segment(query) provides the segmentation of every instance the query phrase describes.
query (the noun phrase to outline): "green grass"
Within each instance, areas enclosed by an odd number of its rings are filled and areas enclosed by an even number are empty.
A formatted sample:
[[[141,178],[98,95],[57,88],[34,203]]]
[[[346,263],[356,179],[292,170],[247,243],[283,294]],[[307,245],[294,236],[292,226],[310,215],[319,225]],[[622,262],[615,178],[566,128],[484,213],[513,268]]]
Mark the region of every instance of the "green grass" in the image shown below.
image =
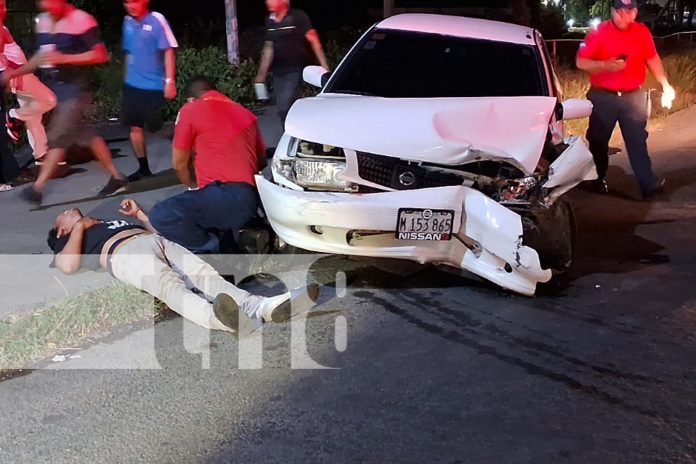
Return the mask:
[[[11,323],[0,323],[0,370],[23,368],[56,352],[73,347],[83,341],[90,334],[126,323],[130,323],[155,317],[153,313],[153,297],[130,286],[118,282],[104,288],[73,298],[30,315],[21,316]]]

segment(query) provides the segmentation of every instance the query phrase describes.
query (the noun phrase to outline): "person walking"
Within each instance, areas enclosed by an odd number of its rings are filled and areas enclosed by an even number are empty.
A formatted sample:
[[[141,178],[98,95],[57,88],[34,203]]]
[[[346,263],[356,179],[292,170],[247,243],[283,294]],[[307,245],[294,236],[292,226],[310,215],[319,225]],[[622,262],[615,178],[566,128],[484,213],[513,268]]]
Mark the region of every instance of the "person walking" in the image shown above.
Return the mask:
[[[317,32],[313,27],[309,18],[306,13],[299,9],[291,8],[289,0],[266,0],[266,5],[270,14],[265,23],[266,35],[258,71],[255,80],[255,84],[265,84],[270,70],[273,74],[272,85],[279,116],[283,125],[290,108],[293,102],[302,77],[302,69],[311,62],[306,46],[310,45],[318,63],[328,71],[329,67]]]
[[[92,95],[89,86],[92,67],[108,61],[108,55],[104,44],[99,37],[98,23],[91,15],[75,7],[66,0],[39,0],[39,6],[44,12],[37,17],[37,43],[40,49],[27,63],[14,70],[7,70],[2,77],[4,85],[15,78],[34,72],[38,68],[47,68],[47,82],[57,99],[57,105],[48,129],[48,152],[34,184],[21,191],[22,197],[29,202],[38,203],[42,202],[43,191],[61,161],[65,161],[66,150],[73,144],[88,144],[96,158],[110,175],[110,179],[104,188],[99,192],[99,196],[109,196],[125,190],[129,181],[118,171],[113,163],[110,150],[103,139],[83,123],[84,112],[90,104]]]
[[[179,45],[164,15],[149,10],[149,0],[125,0],[124,5],[128,15],[124,18],[123,29],[123,50],[126,56],[126,68],[123,92],[122,117],[124,124],[130,128],[130,140],[133,151],[139,163],[138,169],[127,177],[130,182],[153,176],[148,162],[145,128],[153,133],[162,127],[161,111],[165,101],[176,98],[177,92],[175,80],[175,50]]]
[[[15,95],[19,104],[19,108],[13,108],[8,111],[5,118],[7,131],[10,138],[16,142],[20,140],[22,126],[26,126],[28,141],[32,149],[36,165],[41,165],[48,150],[48,142],[43,120],[44,114],[52,110],[56,105],[56,98],[53,92],[32,73],[12,79],[10,83],[10,89]],[[0,32],[3,36],[4,47],[0,55],[0,72],[9,69],[15,69],[27,63],[26,56],[15,40],[7,27],[3,27]],[[4,23],[7,17],[7,8],[5,0],[0,0],[0,20]]]
[[[648,97],[642,87],[645,81],[647,67],[662,87],[663,93],[662,104],[670,107],[676,93],[669,83],[649,29],[643,24],[636,22],[638,8],[636,0],[613,0],[611,12],[611,19],[602,23],[595,29],[590,31],[580,46],[576,59],[576,66],[590,75],[591,87],[587,96],[594,106],[586,136],[597,168],[598,178],[594,183],[594,190],[600,193],[609,193],[606,178],[609,161],[608,156],[609,142],[616,123],[620,126],[631,166],[640,188],[643,199],[650,199],[664,190],[665,179],[656,177],[653,171],[647,147]]]
[[[190,100],[181,110],[176,124],[172,148],[172,164],[180,181],[189,190],[157,203],[150,213],[151,223],[163,236],[195,253],[218,253],[220,246],[217,232],[239,229],[257,214],[259,200],[254,177],[266,165],[265,146],[261,137],[256,117],[253,113],[216,90],[214,83],[204,77],[196,77],[187,85],[187,94]],[[195,178],[190,174],[193,163]]]
[[[65,274],[73,274],[84,268],[91,270],[106,269],[117,279],[159,298],[171,309],[187,319],[205,328],[246,335],[257,328],[264,322],[282,322],[290,318],[292,314],[308,309],[313,305],[319,295],[319,286],[315,284],[271,297],[264,297],[251,294],[226,281],[209,265],[182,247],[157,234],[144,210],[131,198],[121,201],[119,213],[138,220],[141,224],[119,219],[104,220],[84,216],[79,209],[66,210],[57,216],[47,239],[49,248],[56,254],[52,265]]]

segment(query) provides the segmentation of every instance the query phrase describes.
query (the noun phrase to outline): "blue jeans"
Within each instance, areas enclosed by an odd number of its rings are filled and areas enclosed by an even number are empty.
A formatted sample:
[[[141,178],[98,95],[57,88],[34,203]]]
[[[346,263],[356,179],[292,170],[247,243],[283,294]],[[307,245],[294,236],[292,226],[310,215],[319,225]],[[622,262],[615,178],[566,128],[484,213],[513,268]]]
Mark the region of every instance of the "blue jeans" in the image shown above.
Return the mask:
[[[641,90],[628,93],[624,93],[620,96],[615,93],[592,88],[586,96],[593,104],[593,111],[590,117],[588,130],[586,136],[595,161],[599,178],[604,179],[608,169],[608,154],[609,142],[614,128],[618,122],[625,144],[630,163],[636,179],[643,193],[649,193],[656,188],[657,179],[653,172],[647,148],[647,141],[648,133],[646,129],[648,116],[647,111],[647,93]]]
[[[293,71],[280,74],[274,73],[273,78],[273,91],[278,112],[282,124],[284,125],[286,117],[291,107],[295,100],[296,93],[302,77],[302,70],[298,71]]]
[[[240,229],[257,214],[259,201],[256,189],[245,183],[230,183],[226,184],[215,182],[199,190],[187,191],[162,201],[155,205],[149,215],[151,223],[158,232],[169,240],[179,244],[194,253],[218,253],[220,245],[216,231]]]

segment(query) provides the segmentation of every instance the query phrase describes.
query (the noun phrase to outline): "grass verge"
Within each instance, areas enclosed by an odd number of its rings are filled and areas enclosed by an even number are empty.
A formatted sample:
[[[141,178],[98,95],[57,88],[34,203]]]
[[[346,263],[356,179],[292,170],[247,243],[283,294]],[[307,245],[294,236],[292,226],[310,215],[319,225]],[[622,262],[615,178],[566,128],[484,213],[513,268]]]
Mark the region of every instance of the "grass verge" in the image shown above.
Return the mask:
[[[29,315],[21,316],[11,323],[0,323],[0,379],[4,371],[23,368],[54,353],[74,346],[91,334],[123,324],[156,317],[152,310],[159,312],[162,307],[153,305],[153,297],[130,286],[118,282],[104,288],[87,293]]]

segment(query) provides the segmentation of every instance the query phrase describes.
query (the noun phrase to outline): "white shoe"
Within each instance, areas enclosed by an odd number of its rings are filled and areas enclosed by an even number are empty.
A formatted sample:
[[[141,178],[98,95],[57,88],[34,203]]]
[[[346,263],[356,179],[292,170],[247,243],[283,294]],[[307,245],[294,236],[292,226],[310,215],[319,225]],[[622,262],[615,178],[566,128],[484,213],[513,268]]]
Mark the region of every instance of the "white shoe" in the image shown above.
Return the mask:
[[[242,304],[241,311],[253,319],[260,319],[266,322],[285,322],[294,315],[304,312],[315,306],[320,292],[320,286],[317,284],[311,284],[306,287],[295,289],[289,292],[273,297],[266,298],[254,296],[251,296]]]

